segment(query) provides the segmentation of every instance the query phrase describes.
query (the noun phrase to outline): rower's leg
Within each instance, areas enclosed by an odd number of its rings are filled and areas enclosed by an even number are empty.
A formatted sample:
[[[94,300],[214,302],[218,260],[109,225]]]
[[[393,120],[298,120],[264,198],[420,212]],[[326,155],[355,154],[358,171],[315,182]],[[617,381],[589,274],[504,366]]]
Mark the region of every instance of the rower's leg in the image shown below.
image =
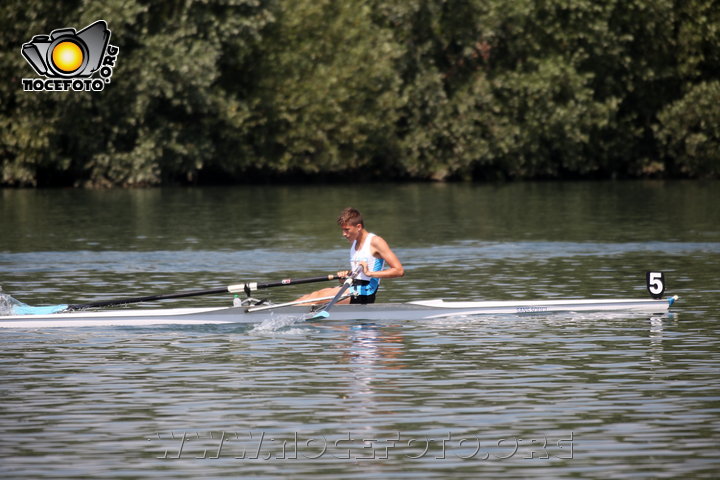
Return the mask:
[[[319,290],[305,295],[298,298],[297,301],[303,301],[307,300],[307,303],[301,305],[310,305],[327,303],[327,300],[315,301],[313,300],[317,298],[330,297],[336,295],[341,287],[332,287]],[[351,299],[347,298],[336,302],[339,304],[348,304]]]

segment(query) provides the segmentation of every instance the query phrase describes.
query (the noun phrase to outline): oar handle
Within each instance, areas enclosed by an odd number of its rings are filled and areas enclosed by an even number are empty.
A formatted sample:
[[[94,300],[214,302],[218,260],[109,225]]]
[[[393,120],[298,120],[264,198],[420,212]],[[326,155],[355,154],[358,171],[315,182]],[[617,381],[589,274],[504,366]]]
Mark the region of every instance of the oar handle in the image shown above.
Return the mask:
[[[249,296],[252,291],[268,288],[285,286],[328,281],[340,278],[336,275],[328,275],[323,276],[295,279],[289,278],[274,282],[262,283],[254,282],[227,286],[227,290],[231,293],[245,292]]]

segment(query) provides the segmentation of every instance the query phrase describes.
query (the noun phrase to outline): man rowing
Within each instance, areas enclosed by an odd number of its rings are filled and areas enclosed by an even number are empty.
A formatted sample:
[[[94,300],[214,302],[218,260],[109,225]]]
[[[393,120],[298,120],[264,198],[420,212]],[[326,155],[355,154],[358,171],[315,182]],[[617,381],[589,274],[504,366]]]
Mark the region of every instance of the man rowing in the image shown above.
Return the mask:
[[[359,266],[363,268],[356,277],[350,292],[350,297],[337,303],[367,304],[374,303],[377,291],[379,287],[380,279],[402,277],[404,273],[404,269],[400,261],[383,238],[366,230],[363,217],[358,210],[350,207],[343,210],[337,221],[341,229],[343,237],[351,243],[350,252],[351,271],[342,271],[337,273],[340,278],[347,278]],[[298,301],[307,300],[310,304],[314,299],[334,296],[341,287],[333,287],[316,291],[299,298]]]

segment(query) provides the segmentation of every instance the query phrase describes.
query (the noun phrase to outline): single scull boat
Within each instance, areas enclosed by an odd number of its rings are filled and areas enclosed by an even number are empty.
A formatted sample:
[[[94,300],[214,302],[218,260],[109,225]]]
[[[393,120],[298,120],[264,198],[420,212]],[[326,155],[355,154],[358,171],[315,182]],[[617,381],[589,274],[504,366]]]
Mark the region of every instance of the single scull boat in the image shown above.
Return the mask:
[[[367,305],[334,305],[330,319],[339,321],[418,320],[485,315],[519,315],[564,312],[602,312],[606,311],[639,312],[650,314],[659,314],[667,311],[678,297],[674,296],[663,299],[590,299],[515,301],[450,302],[442,300],[431,300],[402,303],[379,303]],[[180,308],[164,309],[154,308],[99,311],[74,311],[37,315],[18,315],[0,316],[0,327],[15,328],[79,327],[84,326],[135,326],[173,324],[186,324],[259,323],[269,319],[280,318],[303,320],[316,320],[315,314],[322,306],[315,307],[281,304],[271,305],[205,308]]]
[[[250,297],[251,293],[260,289],[336,280],[335,275],[295,279],[285,279],[277,282],[236,284],[225,287],[101,301],[81,304],[66,304],[35,307],[24,304],[10,297],[3,300],[10,305],[10,312],[0,317],[0,327],[13,328],[34,328],[88,326],[118,326],[180,324],[258,323],[271,319],[304,320],[315,321],[329,318],[346,321],[417,320],[484,315],[518,315],[563,312],[598,312],[613,311],[640,312],[649,314],[664,313],[679,297],[662,298],[666,286],[663,272],[646,272],[647,289],[653,298],[645,299],[583,299],[516,301],[458,301],[428,300],[403,303],[382,303],[366,305],[337,304],[346,290],[359,270],[356,270],[343,284],[335,296],[313,299],[329,303],[309,306],[305,300],[278,304],[265,304]],[[91,310],[95,308],[222,293],[244,293],[248,298],[239,305],[230,307],[199,308]]]

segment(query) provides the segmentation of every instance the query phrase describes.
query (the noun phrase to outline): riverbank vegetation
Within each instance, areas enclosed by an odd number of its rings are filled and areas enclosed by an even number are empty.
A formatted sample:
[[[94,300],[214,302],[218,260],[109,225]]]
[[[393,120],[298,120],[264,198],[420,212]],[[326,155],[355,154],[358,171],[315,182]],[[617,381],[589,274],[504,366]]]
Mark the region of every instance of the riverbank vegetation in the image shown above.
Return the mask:
[[[104,2],[9,0],[0,7],[0,37],[7,48],[0,52],[0,137],[2,186],[134,186],[163,184],[334,178],[441,180],[464,179],[484,180],[537,178],[720,177],[720,11],[715,0],[343,0],[253,0],[187,1],[111,0]],[[110,83],[100,92],[24,92],[21,79],[37,77],[20,53],[22,43],[62,27],[83,28],[99,19],[106,19],[119,52]]]

